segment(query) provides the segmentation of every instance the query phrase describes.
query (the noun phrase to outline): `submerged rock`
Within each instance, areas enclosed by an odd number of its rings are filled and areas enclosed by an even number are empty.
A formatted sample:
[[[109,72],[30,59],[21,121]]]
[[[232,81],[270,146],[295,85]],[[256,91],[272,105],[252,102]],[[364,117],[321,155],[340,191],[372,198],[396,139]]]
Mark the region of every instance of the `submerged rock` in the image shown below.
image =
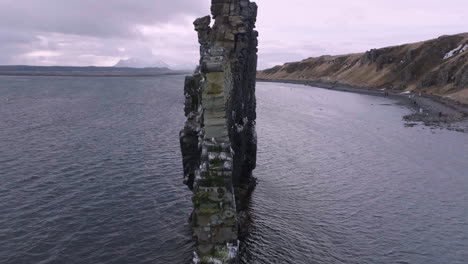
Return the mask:
[[[184,181],[194,193],[193,199],[194,209],[192,215],[193,233],[197,240],[197,247],[194,259],[195,263],[233,263],[237,260],[239,230],[238,209],[242,207],[242,203],[252,190],[255,182],[251,174],[256,165],[257,142],[255,129],[256,111],[255,84],[257,61],[257,41],[258,33],[254,30],[257,12],[257,5],[247,0],[212,0],[211,13],[215,21],[211,28],[211,16],[196,19],[194,23],[200,45],[200,63],[194,75],[186,78],[184,93],[186,98],[184,110],[187,120],[180,134],[180,140],[183,159]]]

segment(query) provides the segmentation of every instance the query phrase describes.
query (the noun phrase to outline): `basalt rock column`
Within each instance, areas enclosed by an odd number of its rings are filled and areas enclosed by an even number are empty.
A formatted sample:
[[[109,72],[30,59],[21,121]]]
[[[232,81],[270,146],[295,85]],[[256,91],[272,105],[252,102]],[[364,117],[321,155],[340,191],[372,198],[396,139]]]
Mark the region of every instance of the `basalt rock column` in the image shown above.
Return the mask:
[[[200,45],[200,65],[194,75],[186,78],[185,89],[185,113],[187,120],[180,136],[183,159],[185,183],[194,191],[193,201],[194,209],[192,216],[193,231],[198,243],[193,261],[203,263],[234,263],[237,257],[239,224],[236,206],[236,196],[243,196],[253,183],[251,172],[255,168],[256,158],[256,142],[255,123],[256,117],[255,82],[257,55],[257,33],[254,29],[257,10],[256,4],[246,0],[212,0],[211,12],[214,19],[214,25],[210,28],[211,20],[210,16],[197,19],[194,23]]]

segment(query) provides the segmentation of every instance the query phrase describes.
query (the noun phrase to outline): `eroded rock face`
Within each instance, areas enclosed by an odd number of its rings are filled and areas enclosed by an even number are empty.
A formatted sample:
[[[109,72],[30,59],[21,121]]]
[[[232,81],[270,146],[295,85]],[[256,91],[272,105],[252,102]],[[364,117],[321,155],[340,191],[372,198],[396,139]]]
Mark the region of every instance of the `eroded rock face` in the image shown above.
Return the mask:
[[[210,16],[197,19],[194,23],[200,45],[200,65],[194,75],[186,78],[184,93],[186,98],[184,110],[187,120],[180,134],[184,171],[184,181],[194,192],[193,200],[194,208],[192,215],[193,232],[197,240],[197,248],[195,253],[194,262],[201,263],[233,263],[237,258],[239,225],[236,200],[241,201],[237,196],[245,195],[254,183],[252,172],[256,163],[256,136],[255,127],[256,113],[255,84],[257,60],[257,39],[258,33],[254,30],[257,12],[257,5],[247,0],[212,0],[211,12],[214,19],[214,25],[210,28],[211,20]]]

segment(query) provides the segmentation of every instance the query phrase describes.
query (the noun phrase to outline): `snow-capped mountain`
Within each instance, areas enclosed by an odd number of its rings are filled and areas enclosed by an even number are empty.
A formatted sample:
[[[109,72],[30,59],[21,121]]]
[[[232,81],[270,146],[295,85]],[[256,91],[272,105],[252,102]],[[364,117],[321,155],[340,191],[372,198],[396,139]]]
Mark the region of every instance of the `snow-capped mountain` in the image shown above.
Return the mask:
[[[130,58],[126,60],[121,60],[113,67],[119,67],[140,68],[170,68],[170,66],[164,62],[160,60],[156,59],[150,59],[146,60],[137,58]]]

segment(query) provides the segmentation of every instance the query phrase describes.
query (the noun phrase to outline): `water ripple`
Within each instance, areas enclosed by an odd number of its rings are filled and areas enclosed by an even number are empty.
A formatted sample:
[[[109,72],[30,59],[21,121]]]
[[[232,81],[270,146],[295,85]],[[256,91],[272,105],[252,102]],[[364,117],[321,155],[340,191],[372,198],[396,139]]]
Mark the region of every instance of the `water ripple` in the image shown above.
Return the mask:
[[[8,103],[0,104],[0,225],[0,263],[10,264],[23,263],[189,263],[194,244],[187,219],[191,210],[190,192],[181,185],[182,172],[178,136],[183,120],[183,76],[169,76],[154,78],[106,78],[18,77],[0,78],[0,101],[8,97]],[[431,131],[423,127],[405,128],[400,117],[408,111],[385,99],[292,85],[259,83],[258,88],[258,166],[254,173],[260,180],[250,206],[252,225],[241,255],[241,262],[251,264],[270,263],[442,263],[459,264],[466,262],[467,234],[467,148],[468,140],[465,134],[446,131]]]
[[[178,142],[178,131],[184,119],[182,110],[183,96],[183,78],[176,76],[157,78],[123,78],[118,80],[111,78],[32,78],[27,82],[12,78],[0,80],[2,96],[10,98],[9,103],[1,105],[0,164],[1,168],[0,203],[0,263],[187,263],[191,257],[193,245],[187,220],[191,207],[190,192],[181,185],[182,172]]]
[[[250,234],[246,241],[242,259],[243,263],[458,263],[466,262],[467,233],[467,218],[462,213],[468,210],[466,200],[468,161],[468,139],[465,134],[441,131],[434,134],[423,128],[404,128],[401,118],[408,110],[394,105],[390,100],[294,85],[259,83],[257,88],[258,106],[257,130],[259,143],[258,164],[255,174],[260,180],[253,196],[250,213],[253,220]]]

